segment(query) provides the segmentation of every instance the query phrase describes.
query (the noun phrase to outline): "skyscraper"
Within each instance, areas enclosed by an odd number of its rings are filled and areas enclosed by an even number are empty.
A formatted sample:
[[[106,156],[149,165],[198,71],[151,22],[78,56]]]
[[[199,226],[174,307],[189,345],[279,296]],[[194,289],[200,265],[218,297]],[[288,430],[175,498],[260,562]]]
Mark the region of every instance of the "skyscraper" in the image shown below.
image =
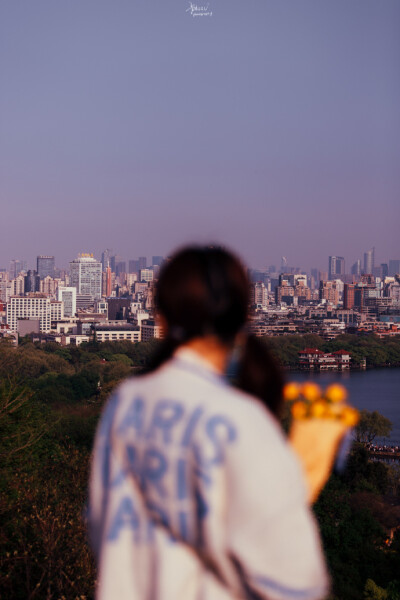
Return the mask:
[[[24,290],[25,294],[29,292],[39,292],[40,290],[40,278],[35,270],[28,270],[28,271],[27,275],[25,275],[24,280]]]
[[[372,274],[374,269],[375,263],[375,246],[368,251],[368,252],[364,253],[364,264],[363,273],[366,274]]]
[[[345,261],[344,257],[329,256],[329,260],[328,279],[330,280],[340,278],[340,275],[345,275]]]
[[[348,310],[353,308],[354,306],[355,289],[355,285],[353,284],[349,284],[345,283],[344,285],[343,304],[344,309]]]
[[[77,294],[90,295],[94,299],[101,299],[102,267],[101,263],[94,258],[92,254],[83,253],[77,256],[79,257],[71,262],[70,263],[70,286],[76,288]]]
[[[400,260],[396,260],[390,259],[389,262],[388,272],[389,276],[395,276],[395,275],[400,273]]]
[[[55,256],[47,256],[41,255],[37,257],[37,273],[41,280],[48,276],[54,279],[55,273]]]
[[[115,266],[115,271],[116,275],[119,275],[123,273],[126,273],[126,262],[124,261],[118,261]]]
[[[105,271],[107,267],[108,266],[111,258],[111,250],[109,249],[105,249],[102,253],[101,261],[102,265],[102,270]]]
[[[13,279],[17,277],[21,271],[27,271],[27,265],[26,261],[17,259],[14,259],[10,261],[10,267],[9,271],[11,279]]]
[[[351,274],[354,275],[361,275],[361,260],[359,259],[352,265],[351,270]]]
[[[138,258],[139,264],[139,270],[144,269],[146,269],[147,265],[147,258],[143,256],[142,256]]]

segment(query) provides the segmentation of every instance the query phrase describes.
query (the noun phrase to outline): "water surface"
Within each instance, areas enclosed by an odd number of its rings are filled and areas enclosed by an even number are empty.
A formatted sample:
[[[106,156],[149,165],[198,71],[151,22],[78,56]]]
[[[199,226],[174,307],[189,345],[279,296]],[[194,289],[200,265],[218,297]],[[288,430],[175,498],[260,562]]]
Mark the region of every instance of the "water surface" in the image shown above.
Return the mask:
[[[389,442],[395,444],[400,444],[400,369],[396,368],[386,369],[373,369],[365,371],[331,372],[289,372],[287,376],[288,380],[300,382],[311,380],[324,387],[332,383],[339,383],[346,387],[349,393],[349,402],[359,409],[375,410],[387,417],[393,423],[393,428]]]

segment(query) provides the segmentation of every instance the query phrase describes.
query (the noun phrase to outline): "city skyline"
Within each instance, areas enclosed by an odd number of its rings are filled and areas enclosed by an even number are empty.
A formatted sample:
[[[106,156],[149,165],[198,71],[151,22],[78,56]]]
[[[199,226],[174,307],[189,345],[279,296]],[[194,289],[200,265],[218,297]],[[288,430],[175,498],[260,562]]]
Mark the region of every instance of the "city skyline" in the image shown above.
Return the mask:
[[[6,83],[0,95],[0,190],[2,222],[8,233],[0,238],[0,256],[5,268],[11,259],[53,254],[62,266],[80,252],[91,251],[99,258],[104,246],[114,248],[128,260],[136,255],[166,255],[187,242],[226,244],[254,268],[277,262],[283,254],[292,266],[327,268],[327,257],[341,255],[349,266],[375,245],[377,263],[399,256],[397,225],[400,215],[400,176],[398,166],[400,151],[400,40],[396,26],[400,18],[400,4],[395,0],[379,3],[374,0],[317,2],[263,2],[247,7],[236,1],[210,0],[212,15],[193,19],[184,0],[168,5],[121,0],[117,7],[107,0],[60,2],[37,0],[33,2],[3,3],[0,9],[0,76]]]
[[[26,267],[25,271],[32,270],[37,270],[36,266],[39,259],[47,259],[51,258],[54,262],[53,268],[65,270],[69,270],[70,263],[76,261],[79,256],[91,256],[98,261],[102,263],[102,270],[105,272],[106,264],[103,265],[103,255],[107,252],[113,272],[117,271],[117,266],[120,262],[125,263],[126,272],[138,271],[151,265],[154,259],[157,261],[153,264],[160,265],[160,259],[164,259],[171,255],[169,252],[163,255],[155,255],[151,253],[145,256],[134,255],[122,256],[111,249],[107,248],[98,253],[92,252],[80,252],[76,255],[68,258],[66,264],[60,264],[54,255],[48,256],[38,255],[35,257],[15,257],[5,264],[1,263],[2,257],[0,257],[0,270],[15,272],[15,268],[12,263],[16,262]],[[319,258],[313,261],[310,265],[306,266],[299,264],[291,263],[286,256],[282,256],[276,261],[266,259],[263,264],[259,262],[255,264],[245,264],[250,269],[270,271],[272,265],[276,265],[276,272],[285,272],[286,269],[281,265],[283,260],[289,272],[290,269],[299,269],[304,272],[310,273],[314,269],[327,273],[330,279],[330,270],[331,260],[343,262],[343,268],[334,272],[340,274],[351,274],[357,261],[360,265],[360,273],[370,273],[366,267],[366,257],[372,253],[374,257],[372,267],[376,269],[381,265],[385,264],[389,267],[389,262],[399,262],[400,258],[393,256],[380,258],[380,253],[375,259],[375,246],[369,250],[362,253],[358,259],[350,260],[342,256],[335,256],[331,255],[326,258],[325,264],[318,265],[316,260],[322,260]],[[140,262],[149,259],[146,266]],[[137,263],[137,269],[130,267],[135,263]],[[400,256],[400,249],[397,255]]]

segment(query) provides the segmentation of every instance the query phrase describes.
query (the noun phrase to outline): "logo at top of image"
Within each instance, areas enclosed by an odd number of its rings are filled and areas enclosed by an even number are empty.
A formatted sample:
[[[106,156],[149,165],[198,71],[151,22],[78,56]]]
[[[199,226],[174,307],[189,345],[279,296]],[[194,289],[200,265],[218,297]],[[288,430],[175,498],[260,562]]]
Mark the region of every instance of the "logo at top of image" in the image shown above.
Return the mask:
[[[203,5],[196,4],[192,2],[189,2],[189,5],[185,12],[189,13],[192,17],[211,17],[213,13],[212,12],[209,7],[209,4]]]

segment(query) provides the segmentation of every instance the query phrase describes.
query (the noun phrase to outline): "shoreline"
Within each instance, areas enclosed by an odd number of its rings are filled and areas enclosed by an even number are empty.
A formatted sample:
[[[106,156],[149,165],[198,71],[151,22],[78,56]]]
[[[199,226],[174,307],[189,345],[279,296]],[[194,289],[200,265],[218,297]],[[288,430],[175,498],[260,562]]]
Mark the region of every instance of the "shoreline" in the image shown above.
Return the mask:
[[[297,367],[293,366],[280,366],[285,371],[295,372],[302,373],[331,373],[335,374],[353,372],[370,371],[374,370],[393,369],[400,369],[400,364],[390,364],[388,365],[382,365],[361,367],[357,366],[351,367],[348,369],[341,370],[337,369],[324,370],[312,369],[301,369]]]

